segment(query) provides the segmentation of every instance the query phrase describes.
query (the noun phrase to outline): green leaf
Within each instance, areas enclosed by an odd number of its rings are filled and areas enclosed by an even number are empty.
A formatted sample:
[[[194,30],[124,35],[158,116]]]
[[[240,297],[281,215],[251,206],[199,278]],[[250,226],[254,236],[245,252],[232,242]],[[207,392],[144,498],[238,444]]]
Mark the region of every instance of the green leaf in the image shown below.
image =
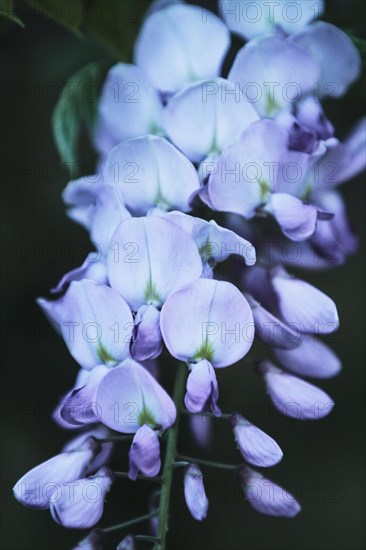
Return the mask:
[[[82,38],[84,33],[93,35],[116,56],[121,59],[126,59],[131,54],[132,46],[144,14],[152,0],[27,0],[32,7],[62,24]]]
[[[63,25],[76,34],[82,37],[82,35],[79,29],[84,19],[84,4],[83,0],[28,0],[28,3],[43,14]]]
[[[4,17],[9,20],[10,20],[19,25],[24,28],[24,23],[15,15],[14,11],[13,0],[0,0],[0,16]]]
[[[92,0],[86,5],[85,20],[85,27],[110,50],[121,59],[126,59],[130,56],[135,38],[141,24],[141,21],[150,3],[150,0]]]
[[[95,126],[96,120],[97,106],[103,81],[109,66],[107,63],[91,63],[83,68],[72,77],[68,81],[64,87],[53,113],[52,122],[54,137],[62,162],[68,165],[69,169],[75,174],[75,170],[80,164],[80,154],[81,136],[86,132],[91,139]]]

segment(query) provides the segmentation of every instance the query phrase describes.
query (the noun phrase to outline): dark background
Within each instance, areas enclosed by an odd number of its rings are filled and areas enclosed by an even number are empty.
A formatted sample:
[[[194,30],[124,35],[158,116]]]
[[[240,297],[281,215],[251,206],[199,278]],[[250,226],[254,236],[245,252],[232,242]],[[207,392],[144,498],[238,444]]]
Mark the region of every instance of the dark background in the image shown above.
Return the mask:
[[[68,435],[54,425],[49,416],[58,399],[72,384],[78,368],[61,340],[52,331],[35,304],[35,297],[46,294],[65,271],[81,263],[89,247],[86,233],[66,218],[60,194],[68,179],[66,171],[61,168],[51,132],[51,115],[62,86],[71,75],[88,62],[108,57],[108,51],[91,39],[81,40],[49,19],[26,12],[25,29],[9,24],[3,31],[2,93],[1,236],[2,285],[1,476],[1,548],[5,550],[68,549],[84,534],[65,530],[53,522],[48,511],[39,512],[24,508],[13,498],[11,488],[28,469],[59,452]],[[293,422],[274,412],[264,394],[263,384],[248,366],[239,364],[219,374],[222,410],[239,408],[280,443],[285,453],[283,462],[267,474],[298,496],[303,506],[303,512],[294,520],[272,519],[256,514],[243,499],[236,479],[229,473],[206,470],[205,479],[211,508],[207,519],[202,525],[191,519],[184,503],[181,470],[175,476],[171,513],[170,550],[242,550],[291,550],[360,550],[364,548],[365,383],[365,297],[364,292],[365,190],[363,178],[359,177],[342,188],[350,216],[361,236],[361,252],[341,268],[317,274],[305,274],[306,278],[333,297],[339,308],[342,328],[329,339],[345,366],[338,378],[319,383],[335,400],[336,406],[329,418],[316,422]],[[102,524],[108,525],[146,512],[149,483],[136,487],[127,481],[118,481],[109,496]],[[223,420],[215,423],[213,444],[206,453],[193,445],[185,426],[179,451],[236,463],[239,459],[230,431]],[[336,128],[340,138],[363,113],[364,84],[359,81],[342,100],[325,107]],[[327,2],[326,18],[362,37],[365,12],[363,2]],[[121,470],[125,465],[125,448],[121,447],[115,456]],[[123,537],[120,533],[109,539],[112,548]],[[134,532],[144,532],[143,525]]]

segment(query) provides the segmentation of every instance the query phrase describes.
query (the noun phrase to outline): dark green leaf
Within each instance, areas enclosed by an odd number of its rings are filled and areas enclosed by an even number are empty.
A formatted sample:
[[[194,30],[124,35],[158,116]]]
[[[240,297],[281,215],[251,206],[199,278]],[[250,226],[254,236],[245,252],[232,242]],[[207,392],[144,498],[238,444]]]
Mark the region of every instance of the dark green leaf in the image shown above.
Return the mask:
[[[103,43],[116,55],[121,59],[125,59],[129,57],[131,53],[133,43],[141,23],[142,18],[151,0],[91,0],[86,6],[84,21],[84,26]]]
[[[135,38],[143,16],[152,0],[34,0],[28,0],[29,5],[70,29],[81,37],[83,32],[92,34],[108,48],[117,57],[125,59],[130,55]]]
[[[4,17],[9,20],[10,20],[19,25],[24,28],[24,23],[15,15],[14,11],[13,0],[0,0],[0,16]]]
[[[93,133],[96,121],[97,106],[102,84],[104,80],[108,66],[106,63],[91,63],[82,69],[71,78],[64,87],[54,111],[52,121],[54,137],[62,161],[75,173],[75,169],[80,165],[80,160],[79,156],[80,148],[80,138],[86,131],[90,138]]]
[[[28,0],[28,3],[43,14],[63,25],[78,35],[82,36],[79,28],[83,22],[84,12],[84,4],[83,0]]]

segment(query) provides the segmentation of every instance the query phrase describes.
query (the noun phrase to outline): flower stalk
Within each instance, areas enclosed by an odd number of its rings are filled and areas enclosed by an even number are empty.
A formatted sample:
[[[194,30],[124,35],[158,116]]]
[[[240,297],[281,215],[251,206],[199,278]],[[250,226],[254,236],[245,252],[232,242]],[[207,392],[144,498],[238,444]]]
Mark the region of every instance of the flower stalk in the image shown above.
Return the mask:
[[[177,458],[181,461],[188,463],[193,463],[202,465],[208,467],[233,471],[238,470],[241,466],[241,464],[229,464],[201,459],[182,455],[177,455]]]
[[[115,531],[124,529],[129,528],[129,527],[149,520],[153,518],[157,515],[158,512],[154,511],[154,512],[134,518],[125,522],[109,527],[101,529],[99,530],[105,533],[110,533]]]
[[[183,399],[185,388],[186,374],[186,366],[183,364],[179,364],[175,380],[173,398],[177,411],[177,415],[175,423],[168,431],[164,468],[163,470],[161,494],[160,499],[159,518],[158,537],[159,541],[155,550],[165,550],[167,533],[169,528],[168,521],[170,496],[174,466],[175,461],[179,428]]]

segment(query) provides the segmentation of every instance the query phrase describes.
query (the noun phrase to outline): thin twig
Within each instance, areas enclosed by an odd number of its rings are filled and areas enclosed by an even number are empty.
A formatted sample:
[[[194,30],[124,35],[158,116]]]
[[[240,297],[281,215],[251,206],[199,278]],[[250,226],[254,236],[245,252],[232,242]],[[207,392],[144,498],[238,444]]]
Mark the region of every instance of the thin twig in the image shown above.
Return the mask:
[[[177,454],[176,457],[181,461],[187,462],[190,463],[194,463],[209,467],[228,470],[234,471],[238,469],[243,465],[241,464],[228,464],[201,459]]]
[[[121,530],[127,528],[131,526],[153,518],[158,514],[158,511],[157,511],[152,512],[152,513],[134,518],[123,523],[119,524],[109,527],[101,529],[100,529],[103,533],[107,533],[112,532],[117,530]]]

